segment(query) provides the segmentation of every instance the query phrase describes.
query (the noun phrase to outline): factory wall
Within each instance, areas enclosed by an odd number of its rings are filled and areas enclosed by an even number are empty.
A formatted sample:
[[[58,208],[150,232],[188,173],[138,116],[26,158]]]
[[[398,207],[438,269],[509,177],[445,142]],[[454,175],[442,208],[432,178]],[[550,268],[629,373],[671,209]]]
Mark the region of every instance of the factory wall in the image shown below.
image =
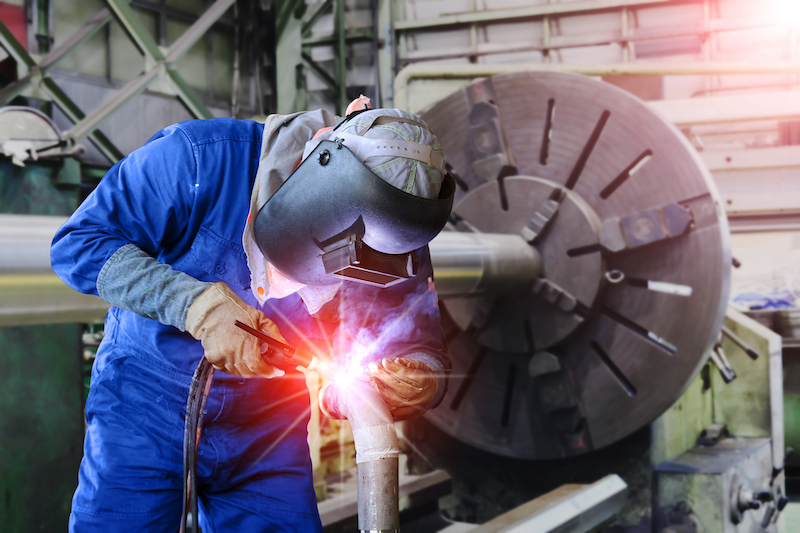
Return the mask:
[[[457,24],[415,28],[414,23],[436,17],[553,5],[590,5],[592,2],[557,2],[541,0],[411,0],[400,2],[378,2],[381,51],[379,58],[374,57],[370,43],[353,40],[347,46],[347,81],[353,92],[374,85],[375,60],[391,63],[391,70],[382,69],[381,88],[384,105],[391,105],[393,76],[403,67],[412,64],[441,65],[444,71],[448,65],[483,64],[539,64],[543,63],[596,64],[649,61],[676,63],[715,61],[776,61],[798,59],[798,23],[782,18],[782,7],[790,1],[753,2],[746,0],[685,0],[632,2],[602,11],[568,13],[466,24]],[[716,76],[664,76],[657,80],[660,91],[645,96],[669,99],[697,97],[739,90],[765,90],[790,86],[798,80],[790,74],[756,76],[743,74]],[[347,33],[355,36],[372,28],[370,0],[349,0],[345,2]],[[309,107],[334,105],[325,83],[309,72],[306,79]],[[333,33],[334,14],[329,13],[320,17],[309,33],[313,40]],[[310,56],[322,66],[333,68],[334,46],[312,46]],[[396,32],[393,39],[388,25],[406,22],[406,29]]]
[[[651,62],[669,65],[732,61],[749,62],[798,61],[800,22],[788,23],[767,7],[773,4],[748,0],[641,0],[641,4],[604,10],[432,27],[415,27],[413,23],[454,14],[554,5],[589,4],[584,0],[568,1],[544,0],[347,0],[345,4],[346,46],[346,83],[350,98],[361,92],[373,97],[379,89],[383,106],[395,105],[395,75],[408,65],[435,65],[443,71],[463,65],[613,64]],[[46,427],[36,460],[27,462],[37,477],[57,476],[72,480],[80,450],[80,328],[75,324],[34,328],[2,328],[0,337],[7,346],[5,356],[13,368],[7,375],[26,375],[48,367],[53,379],[14,380],[0,387],[7,392],[0,400],[9,413],[27,401],[27,420]],[[68,55],[51,74],[59,85],[87,114],[146,68],[142,56],[115,22]],[[774,91],[800,99],[800,79],[797,74],[757,74],[745,73],[719,75],[660,75],[602,78],[647,100],[710,99],[727,95],[769,94]],[[278,48],[278,76],[285,98],[276,104],[281,113],[319,107],[340,111],[330,87],[297,60],[304,40],[322,39],[334,33],[334,13],[323,13],[302,40],[299,35],[303,13],[301,8],[284,29]],[[232,15],[230,11],[208,35],[193,46],[178,64],[178,70],[216,117],[231,115],[232,79]],[[726,151],[733,153],[800,144],[793,132],[796,116],[766,116],[759,120],[689,125],[682,131],[702,152]],[[124,106],[100,128],[123,153],[130,152],[163,126],[192,117],[166,88],[155,85]],[[733,280],[764,281],[772,291],[784,286],[776,277],[757,269],[772,260],[772,272],[778,263],[789,274],[797,253],[799,238],[788,232],[766,238],[756,232],[734,240],[734,255],[745,264]],[[131,7],[160,46],[169,46],[190,24],[185,15],[201,15],[207,3],[196,0],[168,0],[159,14],[134,0]],[[0,476],[5,485],[0,497],[11,508],[61,521],[68,508],[70,488],[60,489],[48,500],[35,498],[43,489],[22,488],[22,474]],[[101,0],[53,1],[52,32],[54,45],[64,41],[105,5]],[[800,210],[800,156],[794,154],[773,179],[784,188],[765,200],[767,207],[780,204],[782,210]],[[416,91],[409,102],[420,111],[472,80],[462,78]],[[333,71],[337,56],[333,45],[307,46],[309,57],[326,71]],[[23,435],[6,429],[0,447],[22,463],[29,450],[20,445]],[[256,113],[256,85],[251,74],[243,84],[241,117]],[[106,167],[111,163],[87,140],[84,163]],[[764,174],[757,167],[714,174],[723,181],[736,172],[746,172],[752,188]],[[71,121],[53,105],[53,117],[61,130],[71,127]],[[762,251],[779,239],[789,239],[790,249],[770,247],[770,256]],[[364,36],[376,28],[379,50]],[[744,194],[736,197],[734,207],[745,214],[754,210],[738,204]],[[69,440],[69,446],[56,454],[58,440]],[[390,25],[405,21],[409,25],[394,33]],[[6,5],[25,6],[25,0],[6,0]],[[63,392],[63,397],[53,398],[42,391]],[[59,524],[47,523],[41,529],[59,530]],[[22,519],[9,530],[24,530]],[[10,428],[20,420],[3,418]],[[373,26],[373,9],[377,9],[377,25]],[[305,0],[306,11],[317,3]],[[69,414],[51,407],[60,404]],[[749,263],[754,254],[761,259]]]

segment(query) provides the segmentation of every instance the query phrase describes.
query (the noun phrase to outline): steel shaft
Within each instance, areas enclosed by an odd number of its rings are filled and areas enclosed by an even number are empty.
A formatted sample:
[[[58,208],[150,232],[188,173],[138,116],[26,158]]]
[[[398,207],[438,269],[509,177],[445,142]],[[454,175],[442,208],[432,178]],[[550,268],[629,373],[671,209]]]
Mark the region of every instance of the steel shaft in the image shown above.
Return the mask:
[[[442,297],[506,292],[510,290],[529,288],[542,271],[542,261],[539,253],[518,235],[444,231],[430,242],[431,260],[434,268],[437,293]]]

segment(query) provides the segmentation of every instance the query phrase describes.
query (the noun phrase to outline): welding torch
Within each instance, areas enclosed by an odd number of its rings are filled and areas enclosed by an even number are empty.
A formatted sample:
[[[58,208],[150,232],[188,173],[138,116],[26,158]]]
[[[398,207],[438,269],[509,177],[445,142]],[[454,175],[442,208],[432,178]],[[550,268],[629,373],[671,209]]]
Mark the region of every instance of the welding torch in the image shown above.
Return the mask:
[[[324,366],[316,356],[310,353],[279,341],[271,337],[265,333],[245,324],[238,320],[233,323],[241,329],[253,335],[265,343],[272,349],[282,354],[288,358],[290,362],[307,370],[316,371],[325,377],[326,373]]]

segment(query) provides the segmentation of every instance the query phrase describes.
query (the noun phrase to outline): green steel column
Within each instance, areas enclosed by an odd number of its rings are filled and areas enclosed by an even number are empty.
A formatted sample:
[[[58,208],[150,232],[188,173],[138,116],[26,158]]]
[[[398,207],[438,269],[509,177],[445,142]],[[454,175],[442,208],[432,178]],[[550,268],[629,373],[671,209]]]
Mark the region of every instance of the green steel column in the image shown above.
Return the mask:
[[[0,328],[0,356],[3,366],[0,379],[0,529],[3,533],[62,532],[66,530],[72,495],[77,485],[77,471],[81,460],[84,428],[83,411],[82,324],[8,327]],[[0,213],[51,215],[69,215],[76,207],[80,182],[80,165],[72,159],[59,163],[41,161],[21,167],[12,164],[8,158],[0,157]]]
[[[287,114],[306,109],[307,104],[304,92],[298,92],[298,65],[302,68],[301,50],[302,46],[302,21],[293,15],[291,11],[286,11],[287,7],[278,10],[279,14],[276,26],[276,49],[275,53],[276,65],[276,100],[277,112],[281,114]]]
[[[3,371],[0,375],[0,499],[0,530],[6,533],[49,532],[66,531],[71,499],[77,483],[77,472],[81,458],[84,426],[82,418],[83,400],[81,333],[83,327],[78,324],[60,324],[55,325],[0,328],[0,341],[3,357]]]
[[[334,0],[334,30],[336,39],[334,53],[335,77],[338,87],[338,111],[340,115],[344,115],[347,106],[349,102],[347,92],[346,61],[345,32],[346,34],[345,19],[345,0]]]

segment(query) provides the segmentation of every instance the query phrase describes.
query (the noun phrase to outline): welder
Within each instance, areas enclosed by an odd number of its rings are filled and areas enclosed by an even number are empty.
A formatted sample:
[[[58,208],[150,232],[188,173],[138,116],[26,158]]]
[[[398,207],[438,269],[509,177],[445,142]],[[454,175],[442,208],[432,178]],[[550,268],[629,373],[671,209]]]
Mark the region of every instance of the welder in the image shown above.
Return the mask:
[[[51,249],[54,271],[75,290],[97,295],[112,306],[105,321],[105,337],[97,352],[87,404],[84,454],[70,517],[70,531],[174,531],[179,527],[184,483],[181,472],[184,413],[193,369],[204,356],[216,369],[206,408],[205,425],[198,452],[197,477],[202,531],[320,531],[307,440],[309,396],[303,375],[254,336],[235,326],[237,320],[289,345],[320,353],[359,350],[358,362],[397,420],[412,419],[438,404],[445,393],[448,364],[426,243],[442,228],[452,206],[452,178],[446,175],[440,141],[418,117],[396,109],[369,109],[363,99],[354,103],[343,120],[324,110],[268,117],[266,123],[222,118],[184,122],[166,128],[114,166],[56,235]]]

